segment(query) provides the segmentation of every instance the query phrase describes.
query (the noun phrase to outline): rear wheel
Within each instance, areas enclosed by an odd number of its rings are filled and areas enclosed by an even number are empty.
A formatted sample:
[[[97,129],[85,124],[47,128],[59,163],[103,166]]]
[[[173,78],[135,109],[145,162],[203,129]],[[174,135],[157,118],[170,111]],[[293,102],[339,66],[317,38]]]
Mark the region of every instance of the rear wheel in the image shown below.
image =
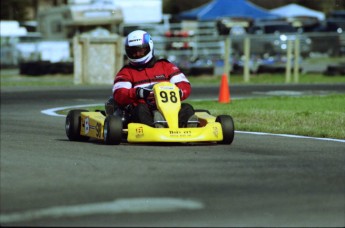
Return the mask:
[[[109,115],[111,116],[107,116],[104,123],[104,140],[106,144],[111,145],[117,145],[121,143],[122,137],[122,119],[118,116],[117,116]]]
[[[221,115],[216,117],[216,122],[218,122],[221,124],[223,133],[223,140],[218,142],[220,144],[230,144],[233,142],[234,136],[234,123],[232,117],[228,115]]]
[[[81,112],[87,112],[87,110],[70,110],[66,116],[65,127],[66,134],[70,141],[86,141],[90,138],[85,136],[80,135],[81,124],[81,120],[80,116]]]

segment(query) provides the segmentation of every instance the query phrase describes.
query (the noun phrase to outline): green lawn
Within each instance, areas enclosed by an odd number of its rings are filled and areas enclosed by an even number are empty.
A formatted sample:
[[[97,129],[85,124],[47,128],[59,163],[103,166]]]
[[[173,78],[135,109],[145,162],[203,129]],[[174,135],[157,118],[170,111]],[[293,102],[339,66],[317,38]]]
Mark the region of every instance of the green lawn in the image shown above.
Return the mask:
[[[64,75],[60,74],[56,75],[32,76],[18,75],[7,74],[2,72],[0,77],[1,87],[32,86],[73,86],[73,75]],[[244,82],[243,75],[230,75],[229,85],[256,84],[285,84],[285,74],[259,74],[257,75],[251,75],[249,82]],[[299,78],[299,83],[307,83],[311,84],[322,83],[345,83],[345,76],[327,76],[320,74],[301,74]],[[208,75],[202,75],[198,76],[189,76],[188,78],[193,86],[202,85],[219,85],[221,80],[221,75],[214,76]],[[294,84],[292,75],[291,84]]]
[[[228,114],[232,116],[234,120],[236,130],[276,133],[292,134],[308,136],[332,138],[345,139],[345,94],[338,95],[319,96],[287,97],[278,97],[260,98],[232,100],[230,104],[224,104],[213,101],[189,101],[196,109],[208,109],[213,115]]]
[[[256,75],[251,75],[249,82],[244,82],[244,79],[242,75],[230,75],[229,79],[229,85],[261,84],[285,84],[285,74],[258,74]],[[322,74],[300,74],[298,83],[304,84],[331,83],[345,83],[345,76],[339,76],[341,75],[333,76],[326,76]],[[202,75],[200,76],[188,77],[192,85],[216,85],[220,83],[221,79],[220,75],[216,76]],[[294,81],[292,74],[291,79],[291,84],[296,84]]]

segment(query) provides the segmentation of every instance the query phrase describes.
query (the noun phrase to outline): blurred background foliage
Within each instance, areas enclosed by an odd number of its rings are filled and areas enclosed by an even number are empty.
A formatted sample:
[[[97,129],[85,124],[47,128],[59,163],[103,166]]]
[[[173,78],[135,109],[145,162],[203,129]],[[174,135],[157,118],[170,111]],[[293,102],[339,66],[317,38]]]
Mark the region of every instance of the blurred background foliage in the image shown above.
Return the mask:
[[[29,18],[28,10],[28,6],[29,7],[35,6],[35,1],[12,0],[11,0],[3,0],[0,2],[1,16],[1,20],[12,20],[23,21],[32,19],[33,18]]]

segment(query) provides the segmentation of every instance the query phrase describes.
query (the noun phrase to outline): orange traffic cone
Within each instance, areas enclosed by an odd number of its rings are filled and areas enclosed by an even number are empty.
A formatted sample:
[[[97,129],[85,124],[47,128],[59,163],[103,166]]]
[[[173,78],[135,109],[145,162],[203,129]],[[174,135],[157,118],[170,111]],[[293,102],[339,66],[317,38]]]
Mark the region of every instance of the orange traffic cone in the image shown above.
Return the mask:
[[[228,82],[227,75],[225,73],[222,75],[221,82],[219,96],[219,103],[229,103],[230,101],[230,92]]]

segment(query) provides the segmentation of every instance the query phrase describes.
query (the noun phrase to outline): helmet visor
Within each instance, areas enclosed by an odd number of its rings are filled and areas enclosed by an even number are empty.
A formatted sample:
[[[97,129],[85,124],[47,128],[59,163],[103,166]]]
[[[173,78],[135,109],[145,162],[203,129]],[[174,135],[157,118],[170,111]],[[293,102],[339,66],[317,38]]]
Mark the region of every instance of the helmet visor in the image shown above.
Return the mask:
[[[150,52],[150,48],[149,44],[142,44],[144,45],[136,46],[127,46],[125,47],[127,56],[132,59],[139,59],[145,56]]]

